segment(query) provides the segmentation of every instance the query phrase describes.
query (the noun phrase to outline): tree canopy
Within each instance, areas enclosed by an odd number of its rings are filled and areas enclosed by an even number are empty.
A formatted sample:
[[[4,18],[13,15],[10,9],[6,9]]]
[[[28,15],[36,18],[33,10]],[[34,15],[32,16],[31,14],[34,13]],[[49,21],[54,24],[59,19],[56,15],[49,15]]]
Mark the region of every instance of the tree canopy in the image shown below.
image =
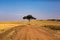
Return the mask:
[[[30,21],[32,19],[36,20],[36,18],[31,15],[26,15],[28,16],[24,16],[23,19],[26,19]]]

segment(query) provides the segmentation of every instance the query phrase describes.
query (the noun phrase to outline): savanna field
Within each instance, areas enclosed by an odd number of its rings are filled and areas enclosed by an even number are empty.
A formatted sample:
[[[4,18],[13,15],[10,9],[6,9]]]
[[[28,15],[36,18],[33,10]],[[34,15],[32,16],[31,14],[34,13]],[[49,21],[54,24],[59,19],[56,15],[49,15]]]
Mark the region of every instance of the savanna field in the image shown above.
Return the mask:
[[[60,40],[60,21],[54,21],[40,20],[31,20],[30,24],[29,26],[29,22],[25,20],[26,21],[22,21],[12,22],[0,22],[0,40]]]

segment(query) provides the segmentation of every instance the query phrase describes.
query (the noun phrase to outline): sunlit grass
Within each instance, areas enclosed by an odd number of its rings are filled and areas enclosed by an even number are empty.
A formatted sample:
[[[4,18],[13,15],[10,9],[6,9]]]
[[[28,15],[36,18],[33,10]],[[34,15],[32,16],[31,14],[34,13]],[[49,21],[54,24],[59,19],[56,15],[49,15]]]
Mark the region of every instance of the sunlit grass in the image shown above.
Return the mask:
[[[31,20],[30,23],[30,25],[35,25],[32,27],[37,26],[37,27],[40,26],[38,27],[46,26],[45,30],[46,29],[50,29],[49,28],[55,29],[59,26],[60,29],[60,22],[55,21],[51,21],[41,20]],[[25,20],[23,21],[11,22],[0,22],[0,33],[2,33],[11,28],[21,25],[28,25],[29,23],[29,21],[27,20]],[[49,25],[51,26],[48,26]],[[60,32],[60,31],[59,30],[59,32]],[[56,31],[56,33],[57,33],[57,32]]]
[[[15,27],[19,29],[14,30],[16,29],[12,30],[11,31],[5,38],[7,38],[8,37],[9,39],[12,34],[13,36],[13,32],[15,34],[17,33],[16,30],[20,30],[21,27],[31,26],[29,25],[33,26],[31,27],[37,27],[41,28],[50,32],[54,35],[58,37],[60,37],[60,30],[55,30],[56,28],[59,29],[60,27],[60,22],[55,21],[51,21],[41,20],[32,20],[30,21],[30,25],[29,24],[28,26],[29,22],[28,20],[24,20],[24,21],[10,22],[1,22],[0,25],[0,33],[3,33],[12,28],[16,28]],[[53,29],[54,29],[54,30],[53,31]],[[16,35],[14,35],[14,36],[15,36]]]

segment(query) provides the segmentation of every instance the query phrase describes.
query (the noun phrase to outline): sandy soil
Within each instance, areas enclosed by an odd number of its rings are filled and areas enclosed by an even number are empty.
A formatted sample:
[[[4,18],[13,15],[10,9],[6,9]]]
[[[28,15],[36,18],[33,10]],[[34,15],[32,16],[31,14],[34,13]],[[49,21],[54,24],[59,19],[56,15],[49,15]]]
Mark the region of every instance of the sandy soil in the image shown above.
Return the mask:
[[[60,39],[59,39],[56,37],[50,32],[41,28],[37,26],[31,25],[20,25],[16,27],[8,30],[5,32],[1,34],[0,35],[0,40],[60,40]]]

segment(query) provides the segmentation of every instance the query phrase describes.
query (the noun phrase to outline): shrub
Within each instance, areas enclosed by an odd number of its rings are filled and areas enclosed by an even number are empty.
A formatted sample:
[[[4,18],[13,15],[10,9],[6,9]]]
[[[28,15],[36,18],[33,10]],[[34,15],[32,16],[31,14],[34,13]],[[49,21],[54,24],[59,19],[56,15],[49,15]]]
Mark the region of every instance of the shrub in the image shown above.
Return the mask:
[[[60,19],[48,19],[48,21],[60,21]]]
[[[44,25],[45,28],[48,28],[54,30],[60,30],[60,26],[48,25]]]

